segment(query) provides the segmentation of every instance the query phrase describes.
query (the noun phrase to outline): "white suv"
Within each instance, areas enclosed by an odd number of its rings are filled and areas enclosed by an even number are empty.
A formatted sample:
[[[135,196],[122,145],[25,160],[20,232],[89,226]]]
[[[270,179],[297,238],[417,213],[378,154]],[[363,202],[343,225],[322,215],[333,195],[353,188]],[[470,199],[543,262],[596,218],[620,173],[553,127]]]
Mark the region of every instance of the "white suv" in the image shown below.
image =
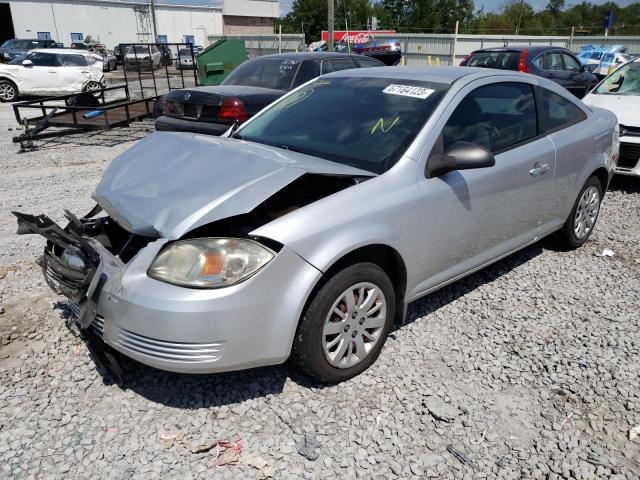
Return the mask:
[[[99,90],[104,86],[103,67],[102,59],[89,52],[81,52],[77,50],[48,48],[31,50],[26,54],[13,60],[8,64],[0,64],[0,101],[13,101],[21,94],[30,95],[57,95]]]

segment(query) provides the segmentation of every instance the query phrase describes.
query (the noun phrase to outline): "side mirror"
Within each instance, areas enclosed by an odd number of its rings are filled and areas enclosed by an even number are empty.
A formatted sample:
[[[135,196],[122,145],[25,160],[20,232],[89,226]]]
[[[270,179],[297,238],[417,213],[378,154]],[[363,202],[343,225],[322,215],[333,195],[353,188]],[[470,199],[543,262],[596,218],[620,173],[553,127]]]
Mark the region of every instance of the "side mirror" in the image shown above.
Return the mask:
[[[430,157],[427,164],[427,172],[429,177],[433,177],[441,175],[450,171],[491,167],[495,165],[495,159],[492,153],[483,146],[473,143],[460,141],[451,146],[444,154],[435,154]]]
[[[26,67],[31,67],[33,66],[33,62],[30,60],[26,59],[22,61],[21,64]]]

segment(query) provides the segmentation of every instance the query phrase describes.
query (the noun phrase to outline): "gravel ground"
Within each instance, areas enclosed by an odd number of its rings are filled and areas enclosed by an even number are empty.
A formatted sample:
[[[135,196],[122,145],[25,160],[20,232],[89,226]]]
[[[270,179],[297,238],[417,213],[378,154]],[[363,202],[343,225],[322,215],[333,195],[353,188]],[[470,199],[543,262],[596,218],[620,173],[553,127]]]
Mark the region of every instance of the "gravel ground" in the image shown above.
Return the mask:
[[[376,365],[357,378],[331,388],[316,385],[286,365],[230,374],[190,376],[162,372],[125,360],[125,388],[121,389],[92,362],[86,348],[66,322],[65,303],[47,289],[34,262],[44,244],[40,238],[14,236],[15,222],[9,211],[44,212],[60,221],[65,208],[82,214],[92,207],[89,196],[107,163],[151,127],[148,123],[102,134],[42,142],[39,150],[21,154],[11,140],[12,115],[10,106],[0,104],[0,299],[5,311],[0,316],[0,477],[13,478],[310,478],[640,478],[640,437],[630,441],[630,430],[640,423],[640,180],[618,179],[607,196],[593,237],[583,248],[572,252],[557,252],[543,241],[409,306],[408,324],[392,333]],[[613,257],[599,256],[606,247],[615,252]]]

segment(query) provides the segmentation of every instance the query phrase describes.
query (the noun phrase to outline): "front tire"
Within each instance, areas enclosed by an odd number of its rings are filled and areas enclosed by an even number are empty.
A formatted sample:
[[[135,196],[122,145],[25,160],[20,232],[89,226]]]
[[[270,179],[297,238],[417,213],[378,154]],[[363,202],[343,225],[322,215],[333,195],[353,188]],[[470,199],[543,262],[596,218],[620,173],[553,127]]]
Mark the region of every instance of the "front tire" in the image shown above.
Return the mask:
[[[16,100],[18,96],[18,90],[16,85],[12,82],[8,80],[0,80],[0,102],[10,102]]]
[[[324,383],[338,383],[349,379],[361,373],[376,361],[385,342],[395,314],[395,293],[390,279],[379,266],[369,262],[355,264],[340,271],[327,280],[315,294],[304,312],[295,336],[292,354],[293,361],[303,370],[311,376]]]
[[[580,191],[571,213],[564,226],[559,232],[557,236],[557,241],[560,246],[567,249],[575,249],[581,247],[589,238],[595,226],[598,217],[603,196],[603,188],[600,181],[597,177],[591,176]]]

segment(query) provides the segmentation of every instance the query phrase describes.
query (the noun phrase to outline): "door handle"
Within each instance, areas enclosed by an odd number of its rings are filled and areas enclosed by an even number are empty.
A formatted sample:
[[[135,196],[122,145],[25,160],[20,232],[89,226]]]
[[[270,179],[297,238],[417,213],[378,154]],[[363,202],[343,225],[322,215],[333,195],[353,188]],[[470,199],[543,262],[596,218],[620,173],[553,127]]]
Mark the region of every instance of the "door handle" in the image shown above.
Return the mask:
[[[81,71],[81,73],[86,74],[90,73],[90,71]]]
[[[57,73],[57,71],[55,70],[49,70],[48,73]]]
[[[549,169],[549,164],[547,163],[542,164],[538,162],[536,162],[531,170],[529,170],[529,174],[533,176],[534,177],[538,177],[542,175],[548,171]]]

